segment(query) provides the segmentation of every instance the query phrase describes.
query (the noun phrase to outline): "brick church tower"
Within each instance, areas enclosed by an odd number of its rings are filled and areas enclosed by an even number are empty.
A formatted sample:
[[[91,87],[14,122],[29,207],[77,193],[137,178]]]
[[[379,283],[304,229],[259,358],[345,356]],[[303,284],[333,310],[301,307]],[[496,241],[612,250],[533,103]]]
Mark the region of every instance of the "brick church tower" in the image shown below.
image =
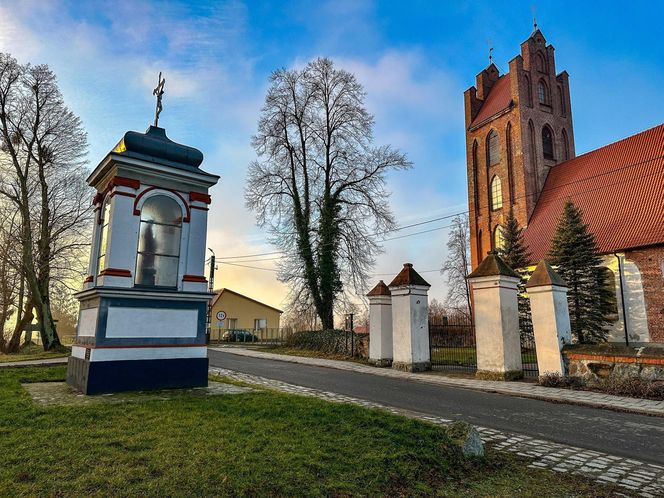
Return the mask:
[[[509,72],[501,76],[497,67],[492,63],[476,76],[476,85],[464,92],[469,210],[472,264],[473,270],[489,251],[500,245],[502,226],[511,206],[520,225],[526,227],[532,214],[550,168],[575,156],[568,76],[567,71],[556,74],[554,48],[548,45],[540,30],[536,29],[521,45],[521,54],[509,61]]]

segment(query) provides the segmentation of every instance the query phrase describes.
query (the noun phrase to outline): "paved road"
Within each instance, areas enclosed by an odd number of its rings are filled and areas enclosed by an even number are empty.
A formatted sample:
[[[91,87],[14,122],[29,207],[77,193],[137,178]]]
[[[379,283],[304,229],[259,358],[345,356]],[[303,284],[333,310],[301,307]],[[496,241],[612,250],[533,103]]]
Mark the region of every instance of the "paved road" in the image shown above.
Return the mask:
[[[453,419],[461,419],[477,425],[530,436],[657,464],[664,464],[664,419],[655,417],[521,398],[456,388],[432,385],[419,382],[314,366],[240,356],[229,352],[209,350],[210,365],[322,390],[333,392],[392,406]]]

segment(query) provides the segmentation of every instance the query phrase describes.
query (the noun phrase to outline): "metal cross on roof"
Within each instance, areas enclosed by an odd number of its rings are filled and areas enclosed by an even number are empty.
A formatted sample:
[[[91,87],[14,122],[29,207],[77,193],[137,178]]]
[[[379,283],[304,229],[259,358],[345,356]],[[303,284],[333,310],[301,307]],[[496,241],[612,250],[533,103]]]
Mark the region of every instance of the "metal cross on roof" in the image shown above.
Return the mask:
[[[162,105],[162,98],[164,91],[165,78],[162,78],[162,71],[159,74],[157,87],[153,91],[153,95],[157,97],[154,126],[158,127],[159,116],[163,108]]]

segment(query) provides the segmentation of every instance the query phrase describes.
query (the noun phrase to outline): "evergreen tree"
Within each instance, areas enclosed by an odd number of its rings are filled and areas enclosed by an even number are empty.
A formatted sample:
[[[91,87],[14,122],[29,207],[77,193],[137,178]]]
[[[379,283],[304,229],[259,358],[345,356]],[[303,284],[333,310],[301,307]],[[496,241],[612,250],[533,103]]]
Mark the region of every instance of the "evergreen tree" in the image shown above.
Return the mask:
[[[606,341],[607,333],[605,326],[611,323],[610,317],[612,313],[611,293],[605,284],[604,271],[594,236],[583,221],[581,211],[569,199],[565,205],[551,245],[549,256],[551,262],[568,285],[568,300],[572,335],[580,343],[594,343]]]
[[[532,332],[532,325],[530,307],[530,302],[527,296],[525,286],[530,275],[528,268],[530,261],[530,257],[527,248],[523,239],[523,229],[519,224],[515,216],[511,207],[505,222],[502,237],[502,246],[498,249],[499,254],[508,266],[521,275],[521,280],[518,285],[518,305],[520,330],[522,342],[534,339]]]
[[[523,239],[523,231],[514,215],[512,207],[510,210],[504,224],[502,246],[499,250],[499,254],[506,264],[516,271],[527,268],[529,261],[529,255]]]

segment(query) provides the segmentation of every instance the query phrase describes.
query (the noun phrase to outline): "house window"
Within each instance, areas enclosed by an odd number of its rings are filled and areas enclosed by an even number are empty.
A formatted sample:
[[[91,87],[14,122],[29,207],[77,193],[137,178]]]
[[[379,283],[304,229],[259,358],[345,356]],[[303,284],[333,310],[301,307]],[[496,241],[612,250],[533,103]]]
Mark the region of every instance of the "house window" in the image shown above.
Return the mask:
[[[496,131],[492,130],[489,134],[487,138],[487,149],[488,165],[492,165],[497,164],[500,160],[500,143],[498,135]]]
[[[110,214],[110,199],[107,199],[101,213],[101,222],[100,239],[98,251],[97,268],[97,274],[107,267],[106,255],[107,249]]]
[[[254,322],[254,330],[258,330],[267,328],[267,320],[265,319],[255,319]]]
[[[236,330],[237,328],[237,323],[238,319],[236,318],[231,318],[229,319],[228,320],[228,329],[231,330]]]
[[[549,105],[550,100],[549,99],[549,91],[547,86],[544,80],[540,80],[538,84],[538,99],[540,104],[545,105]]]
[[[171,198],[164,195],[156,195],[146,200],[141,210],[141,215],[138,250],[136,269],[136,285],[162,287],[177,287],[182,217],[182,210],[179,204]]]
[[[498,176],[494,176],[491,182],[491,209],[496,210],[502,208],[503,203],[502,196],[502,186],[500,178]]]
[[[504,245],[504,229],[501,225],[497,225],[494,230],[494,241],[493,239],[494,249],[497,250],[502,249]]]
[[[553,135],[550,128],[546,125],[542,130],[542,139],[543,155],[545,159],[554,159]]]

